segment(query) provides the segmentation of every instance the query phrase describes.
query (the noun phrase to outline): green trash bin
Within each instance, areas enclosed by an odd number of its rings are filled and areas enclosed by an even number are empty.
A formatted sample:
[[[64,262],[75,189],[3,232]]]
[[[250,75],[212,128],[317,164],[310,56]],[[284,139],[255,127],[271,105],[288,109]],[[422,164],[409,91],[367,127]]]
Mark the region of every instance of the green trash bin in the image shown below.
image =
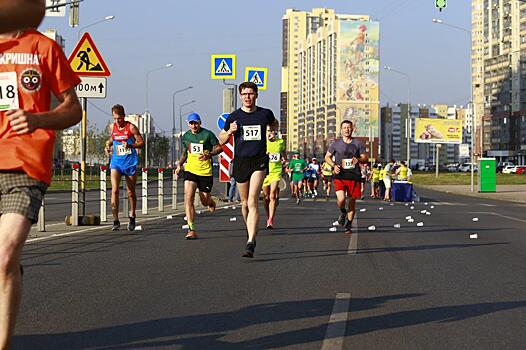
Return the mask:
[[[479,176],[478,180],[479,188],[479,192],[496,192],[496,158],[479,158],[478,171]]]

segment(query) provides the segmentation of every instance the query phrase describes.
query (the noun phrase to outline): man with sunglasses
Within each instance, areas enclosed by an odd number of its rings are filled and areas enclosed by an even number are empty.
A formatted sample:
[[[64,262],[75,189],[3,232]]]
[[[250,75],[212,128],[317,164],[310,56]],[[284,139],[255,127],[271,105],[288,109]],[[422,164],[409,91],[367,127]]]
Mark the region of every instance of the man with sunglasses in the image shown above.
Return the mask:
[[[251,82],[245,82],[239,85],[239,93],[243,104],[241,108],[231,113],[227,119],[224,128],[219,135],[220,143],[225,144],[232,134],[234,136],[235,148],[233,175],[237,182],[242,203],[242,212],[247,228],[248,238],[245,250],[242,255],[243,257],[252,258],[254,254],[259,217],[258,206],[259,197],[264,179],[268,172],[269,161],[266,146],[267,136],[266,138],[267,126],[272,130],[277,130],[278,123],[271,110],[256,106],[256,100],[258,96],[258,86]]]
[[[210,131],[201,127],[201,117],[196,113],[190,113],[187,118],[189,129],[183,136],[183,152],[176,168],[176,177],[180,173],[182,164],[184,164],[184,187],[185,195],[184,199],[186,216],[189,229],[185,238],[188,240],[193,240],[198,238],[194,223],[195,213],[194,201],[195,197],[196,189],[199,189],[199,195],[202,205],[208,207],[209,211],[213,212],[217,206],[211,195],[211,191],[213,184],[212,161],[212,157],[221,153],[223,148],[219,145],[217,137]]]

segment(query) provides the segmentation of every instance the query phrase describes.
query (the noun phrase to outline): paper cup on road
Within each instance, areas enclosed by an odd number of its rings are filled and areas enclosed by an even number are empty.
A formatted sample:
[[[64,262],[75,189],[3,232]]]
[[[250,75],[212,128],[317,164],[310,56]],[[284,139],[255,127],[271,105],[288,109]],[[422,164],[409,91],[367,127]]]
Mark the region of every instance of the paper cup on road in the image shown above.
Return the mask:
[[[187,217],[188,216],[184,216],[183,220],[184,219],[186,222],[188,220]]]
[[[478,239],[478,234],[474,233],[476,234],[470,234],[470,239]]]
[[[424,214],[428,211],[425,210],[421,210],[420,213]]]
[[[200,215],[201,213],[200,209],[199,211],[198,209],[196,212],[197,215]]]
[[[336,221],[332,223],[332,226],[338,226],[339,225],[338,221]]]
[[[237,219],[236,217],[232,217],[231,219],[230,217],[230,222],[234,222],[238,220]]]
[[[427,215],[431,215],[431,212],[426,211],[425,215],[426,214]]]
[[[232,210],[236,210],[236,206],[232,206],[231,208]]]
[[[329,231],[332,232],[336,232],[337,230],[337,228],[336,227],[333,227],[329,228]]]
[[[413,218],[406,220],[410,223],[413,223],[414,221],[414,219]]]
[[[377,228],[373,225],[371,226],[369,226],[368,229],[370,231],[375,231],[376,229]]]
[[[390,203],[390,206],[394,206],[394,203]]]
[[[189,229],[189,225],[182,225],[182,229]]]
[[[140,226],[136,226],[135,229],[137,231],[142,231],[142,226],[138,225]]]
[[[428,202],[425,202],[424,205],[427,206],[428,204]]]
[[[414,210],[414,206],[411,206],[410,209],[413,210]]]
[[[173,219],[173,216],[171,215],[167,215],[166,219]]]
[[[383,207],[379,207],[378,210],[382,211],[384,208]]]
[[[431,204],[430,209],[434,209],[435,208],[433,204],[432,206]]]
[[[365,208],[363,208],[358,211],[362,212],[366,212],[367,209]]]
[[[472,219],[473,222],[478,222],[479,220],[479,218],[477,217],[475,217],[473,218]]]
[[[405,202],[405,206],[408,206],[410,204],[406,203]]]
[[[417,226],[420,227],[424,226],[424,223],[423,222],[419,222],[418,221]]]
[[[396,228],[400,228],[402,226],[400,224],[396,224],[392,227]]]
[[[406,216],[405,219],[408,220],[413,218],[410,216]]]

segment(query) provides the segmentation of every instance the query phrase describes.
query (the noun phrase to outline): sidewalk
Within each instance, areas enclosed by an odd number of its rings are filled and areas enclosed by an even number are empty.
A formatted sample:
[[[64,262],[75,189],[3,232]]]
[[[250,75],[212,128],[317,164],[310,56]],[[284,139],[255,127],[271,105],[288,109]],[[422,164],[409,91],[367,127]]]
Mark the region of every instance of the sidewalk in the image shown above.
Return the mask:
[[[454,194],[470,196],[491,199],[526,203],[526,185],[497,185],[497,191],[493,193],[479,193],[476,185],[472,193],[470,185],[421,185],[415,184],[417,192],[419,188],[427,189]]]

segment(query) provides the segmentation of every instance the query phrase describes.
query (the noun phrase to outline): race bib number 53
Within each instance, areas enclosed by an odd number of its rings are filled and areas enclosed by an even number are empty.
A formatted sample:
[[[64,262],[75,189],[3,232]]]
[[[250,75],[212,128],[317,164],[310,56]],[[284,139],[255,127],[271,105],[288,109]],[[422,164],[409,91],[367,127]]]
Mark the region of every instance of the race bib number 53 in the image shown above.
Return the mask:
[[[17,83],[17,79],[16,72],[4,72],[0,74],[0,111],[15,110],[19,108],[18,97]]]
[[[243,128],[243,139],[246,141],[257,141],[261,140],[261,126],[259,125],[244,125]]]
[[[204,151],[203,144],[197,143],[191,143],[190,146],[190,153],[195,154],[203,154],[203,149]]]

